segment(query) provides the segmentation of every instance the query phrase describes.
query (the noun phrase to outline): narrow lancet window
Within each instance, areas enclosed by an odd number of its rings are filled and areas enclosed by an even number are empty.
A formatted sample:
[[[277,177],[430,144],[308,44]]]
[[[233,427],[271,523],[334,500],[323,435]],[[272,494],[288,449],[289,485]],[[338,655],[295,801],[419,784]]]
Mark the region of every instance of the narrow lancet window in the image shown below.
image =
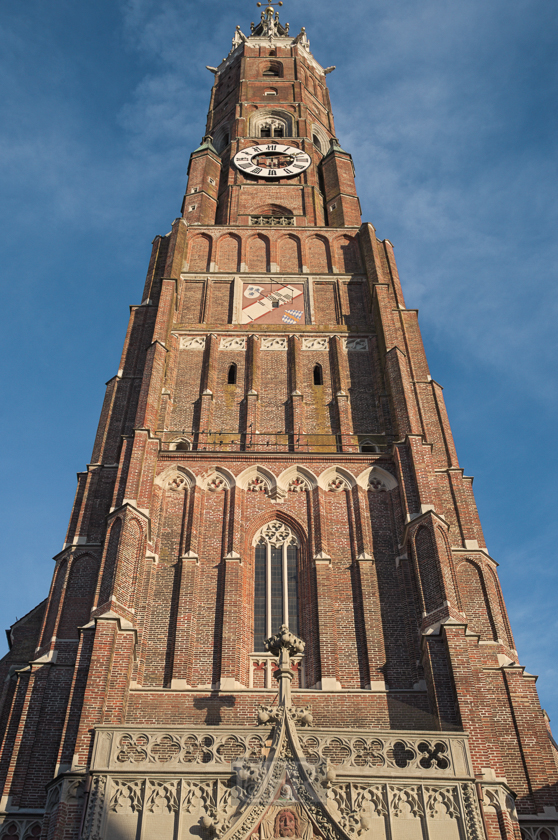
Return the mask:
[[[313,371],[313,385],[323,385],[323,375],[322,368],[320,364],[316,364]]]
[[[235,363],[230,365],[228,372],[227,384],[232,385],[236,384],[237,368]]]
[[[282,624],[286,624],[293,633],[298,634],[298,540],[288,526],[275,520],[263,528],[255,548],[254,617],[254,652],[264,651],[264,640],[277,632]]]

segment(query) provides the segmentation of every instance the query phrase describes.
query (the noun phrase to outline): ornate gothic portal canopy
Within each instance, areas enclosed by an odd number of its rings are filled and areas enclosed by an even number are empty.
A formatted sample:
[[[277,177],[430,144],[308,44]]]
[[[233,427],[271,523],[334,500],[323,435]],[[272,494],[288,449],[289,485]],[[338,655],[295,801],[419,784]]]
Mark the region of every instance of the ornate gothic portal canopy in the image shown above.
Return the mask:
[[[279,688],[277,704],[258,707],[258,727],[222,727],[210,733],[206,727],[127,728],[106,726],[97,728],[92,766],[92,782],[84,829],[83,840],[97,840],[102,837],[130,840],[139,836],[168,838],[200,836],[205,840],[272,840],[282,838],[297,840],[354,840],[358,838],[428,838],[432,840],[480,840],[484,837],[466,739],[463,733],[416,733],[346,730],[315,730],[311,708],[291,705],[292,658],[304,653],[305,644],[283,624],[277,634],[267,639],[264,646],[274,657]]]
[[[305,643],[289,631],[284,624],[277,634],[266,640],[265,646],[277,659],[276,677],[279,683],[279,700],[276,707],[259,707],[259,719],[261,723],[275,722],[269,753],[266,760],[258,766],[244,761],[237,770],[237,777],[245,794],[245,807],[241,811],[237,820],[223,836],[223,840],[238,840],[252,835],[258,828],[261,840],[278,837],[307,839],[317,836],[350,840],[350,836],[326,807],[327,789],[335,774],[325,761],[316,766],[308,763],[299,740],[295,724],[310,725],[313,719],[309,708],[296,708],[291,705],[290,687],[293,676],[291,657],[304,652]]]

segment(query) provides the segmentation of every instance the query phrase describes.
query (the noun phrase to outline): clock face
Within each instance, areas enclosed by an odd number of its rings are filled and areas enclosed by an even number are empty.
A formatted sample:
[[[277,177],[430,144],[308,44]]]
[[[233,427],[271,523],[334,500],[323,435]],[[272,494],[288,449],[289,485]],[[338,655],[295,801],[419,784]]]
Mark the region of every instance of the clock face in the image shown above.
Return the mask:
[[[235,166],[248,174],[263,178],[280,178],[298,175],[309,167],[311,163],[310,155],[294,147],[271,142],[262,145],[249,147],[237,153],[234,157]]]

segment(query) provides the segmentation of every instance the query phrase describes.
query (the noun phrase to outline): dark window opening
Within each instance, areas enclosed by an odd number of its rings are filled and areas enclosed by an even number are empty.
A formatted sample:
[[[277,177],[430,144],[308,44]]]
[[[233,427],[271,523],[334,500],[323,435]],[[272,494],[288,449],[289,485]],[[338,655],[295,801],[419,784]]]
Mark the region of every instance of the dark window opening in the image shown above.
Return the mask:
[[[366,442],[362,444],[361,443],[360,450],[362,453],[377,453],[379,450],[377,446],[372,444],[368,442]]]
[[[273,68],[269,68],[263,71],[263,76],[272,76],[277,77],[279,76],[279,72]]]
[[[266,605],[266,543],[263,541],[256,546],[255,557],[255,593],[254,616],[254,650],[260,652],[265,650],[264,645],[264,641],[267,636]]]
[[[287,580],[289,629],[296,635],[298,635],[298,607],[297,592],[298,588],[297,575],[297,557],[298,551],[297,547],[290,544],[287,548]]]
[[[323,385],[323,376],[322,369],[321,365],[317,364],[314,368],[313,373],[313,381],[314,385]]]
[[[223,144],[225,147],[229,145],[229,133],[225,134],[223,140]]]
[[[319,138],[314,134],[312,138],[313,143],[321,152],[321,144]]]
[[[270,546],[271,562],[271,627],[272,633],[277,632],[283,622],[283,547]]]
[[[271,128],[268,126],[262,126],[260,136],[263,137],[271,137]]]
[[[274,137],[279,138],[285,137],[284,136],[284,128],[281,126],[277,127],[275,127],[274,132]]]
[[[228,371],[228,375],[227,384],[232,384],[232,385],[236,384],[236,380],[237,368],[235,363],[231,364]]]

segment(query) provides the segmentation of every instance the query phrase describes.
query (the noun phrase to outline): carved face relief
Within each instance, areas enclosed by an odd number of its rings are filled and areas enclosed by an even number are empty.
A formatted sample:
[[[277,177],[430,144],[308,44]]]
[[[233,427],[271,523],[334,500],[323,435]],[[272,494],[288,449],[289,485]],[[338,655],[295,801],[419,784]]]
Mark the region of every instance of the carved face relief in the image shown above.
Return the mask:
[[[274,837],[288,837],[295,838],[300,836],[298,817],[291,809],[284,808],[278,813],[275,819],[275,826]]]

